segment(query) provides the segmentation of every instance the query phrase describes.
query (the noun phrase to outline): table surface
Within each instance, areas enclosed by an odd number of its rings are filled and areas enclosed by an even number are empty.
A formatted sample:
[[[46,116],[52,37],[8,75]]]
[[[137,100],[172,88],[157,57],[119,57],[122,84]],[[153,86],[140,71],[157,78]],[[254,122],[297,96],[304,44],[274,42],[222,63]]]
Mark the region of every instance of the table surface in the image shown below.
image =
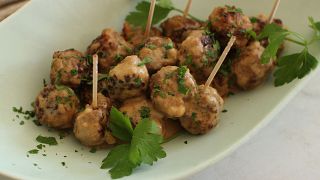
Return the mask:
[[[312,180],[320,179],[320,117],[320,71],[316,75],[302,90],[296,97],[292,99],[289,103],[271,122],[248,141],[241,146],[234,152],[219,162],[188,178],[190,180],[213,180],[211,179],[228,180],[240,179],[249,180],[278,180],[282,179],[299,180],[303,179]],[[7,12],[16,10],[25,3],[7,6],[2,9],[2,14],[8,15],[4,12],[4,8]],[[0,0],[0,4],[6,2],[11,0]],[[0,180],[5,178],[0,176]]]

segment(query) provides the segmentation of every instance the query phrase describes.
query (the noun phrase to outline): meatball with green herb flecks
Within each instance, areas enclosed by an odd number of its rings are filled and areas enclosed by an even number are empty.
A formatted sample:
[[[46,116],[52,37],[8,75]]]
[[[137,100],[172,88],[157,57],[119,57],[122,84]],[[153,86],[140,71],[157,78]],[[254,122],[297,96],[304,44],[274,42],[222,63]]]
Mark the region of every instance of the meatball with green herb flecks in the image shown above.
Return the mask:
[[[165,66],[172,65],[176,65],[177,61],[177,51],[174,44],[171,40],[170,38],[162,37],[151,37],[147,39],[145,44],[143,48],[140,50],[139,55],[140,59],[145,63],[147,68],[150,72],[154,72],[160,69]]]
[[[156,73],[151,77],[150,84],[151,94],[151,98],[156,108],[170,118],[180,117],[184,115],[185,111],[185,100],[192,96],[196,90],[196,82],[193,77],[189,72],[188,68],[184,66],[180,67],[174,66],[167,66],[162,68]]]
[[[243,49],[242,50],[238,58],[237,58],[233,61],[232,68],[233,73],[235,74],[236,80],[237,85],[242,89],[246,90],[254,88],[262,84],[267,78],[275,67],[274,62],[273,60],[270,60],[270,62],[266,64],[262,64],[261,61],[261,56],[264,50],[264,48],[260,43],[259,41],[253,41],[255,42],[251,42],[248,46]]]
[[[165,20],[161,25],[162,30],[164,35],[171,38],[175,43],[181,43],[184,39],[184,37],[185,33],[191,30],[195,30],[200,28],[201,24],[198,22],[194,20],[184,17],[180,15],[176,15]]]
[[[180,122],[183,128],[192,134],[204,134],[206,133],[217,125],[220,113],[223,107],[224,101],[214,88],[210,87],[210,86],[206,89],[204,85],[200,85],[196,94],[186,104],[186,112],[183,117],[180,118]]]
[[[111,29],[107,29],[103,30],[101,35],[96,38],[89,46],[87,49],[87,54],[91,55],[96,54],[99,56],[99,72],[105,72],[109,71],[112,66],[114,66],[120,62],[127,56],[131,54],[133,50],[133,46],[124,40],[124,38],[117,32]]]
[[[241,48],[245,46],[248,42],[247,32],[248,30],[252,30],[253,27],[251,22],[248,16],[244,15],[241,9],[234,6],[229,6],[227,5],[223,7],[218,7],[213,10],[209,17],[209,20],[211,24],[211,29],[222,44],[222,46],[225,46],[229,40],[232,35],[236,36],[235,47]]]
[[[214,39],[213,34],[206,32],[203,30],[195,30],[190,32],[188,36],[182,43],[179,50],[178,57],[180,65],[185,65],[189,68],[191,73],[195,78],[199,82],[204,82],[208,78],[216,63],[220,53],[220,47],[219,42]]]
[[[49,127],[61,129],[70,128],[73,126],[73,121],[75,116],[78,111],[79,105],[79,101],[77,97],[72,89],[66,86],[56,85],[48,85],[42,90],[36,98],[35,103],[35,110],[36,116],[40,123]]]
[[[130,98],[138,96],[143,94],[147,88],[149,80],[149,76],[148,71],[146,67],[142,61],[135,55],[127,57],[120,63],[112,69],[111,69],[109,73],[107,89],[110,97],[115,100],[121,101]]]
[[[82,53],[76,50],[72,49],[67,49],[69,50],[62,51],[58,51],[53,54],[53,60],[51,65],[50,78],[52,83],[56,83],[68,86],[73,88],[77,88],[80,84],[82,79],[87,73],[88,67],[87,68],[87,63]]]
[[[96,146],[104,144],[106,142],[105,137],[105,130],[107,126],[107,121],[109,109],[111,108],[110,101],[109,99],[100,93],[98,93],[97,102],[97,108],[95,108],[91,105],[87,105],[87,106],[84,111],[80,112],[76,117],[73,131],[75,135],[76,138],[83,144],[87,146]]]

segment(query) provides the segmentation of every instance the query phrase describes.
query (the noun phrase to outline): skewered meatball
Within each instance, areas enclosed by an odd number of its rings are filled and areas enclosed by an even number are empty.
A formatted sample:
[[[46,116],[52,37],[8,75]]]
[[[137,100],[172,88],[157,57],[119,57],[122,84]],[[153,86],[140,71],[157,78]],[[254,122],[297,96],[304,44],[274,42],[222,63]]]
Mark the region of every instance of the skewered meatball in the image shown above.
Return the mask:
[[[65,86],[59,86],[57,87],[53,85],[48,85],[42,90],[36,98],[35,105],[35,111],[37,118],[41,124],[46,125],[50,127],[61,129],[70,128],[73,126],[73,119],[78,110],[79,105],[79,101],[77,97],[74,93],[72,89]]]
[[[172,42],[170,38],[160,37],[150,37],[146,42],[143,48],[140,50],[139,55],[140,58],[145,61],[151,61],[145,65],[150,72],[154,72],[160,69],[165,66],[171,65],[175,65],[177,61],[177,51],[174,47],[174,43]]]
[[[98,93],[98,108],[94,109],[92,106],[88,105],[87,106],[83,112],[79,113],[75,121],[74,128],[74,133],[76,138],[83,144],[87,146],[97,146],[103,144],[105,141],[105,135],[104,130],[107,124],[107,119],[108,113],[107,109],[111,106],[107,103],[109,103],[109,99],[100,93]]]
[[[225,6],[223,7],[218,7],[213,10],[209,17],[209,21],[211,22],[211,28],[214,33],[216,33],[218,39],[219,39],[223,46],[225,46],[229,40],[231,36],[232,35],[236,36],[237,39],[235,43],[235,47],[241,47],[239,48],[246,46],[248,39],[246,36],[246,31],[252,29],[252,25],[250,21],[249,17],[248,17],[242,13],[241,9],[239,9],[233,6]]]
[[[220,52],[220,46],[218,42],[214,40],[213,35],[206,35],[203,30],[195,30],[190,32],[189,36],[183,41],[179,50],[178,57],[180,65],[187,65],[190,70],[192,74],[198,82],[202,82],[206,80],[209,76],[211,72],[214,67]]]
[[[143,96],[139,97],[138,97],[126,100],[120,108],[120,112],[121,111],[127,115],[130,119],[133,125],[135,126],[139,123],[141,119],[145,118],[149,118],[157,123],[162,132],[162,134],[165,139],[170,137],[177,133],[180,129],[180,127],[179,123],[173,120],[167,119],[166,118],[163,114],[155,109],[151,101],[147,99]]]
[[[214,88],[211,87],[205,88],[204,85],[200,85],[197,93],[191,100],[186,103],[186,112],[184,116],[180,120],[182,127],[192,134],[205,134],[210,130],[217,125],[220,112],[223,106],[223,100]]]
[[[199,29],[201,25],[200,23],[191,19],[178,15],[177,15],[170,18],[169,18],[161,24],[161,27],[163,30],[164,35],[171,38],[175,43],[181,43],[184,39],[184,33],[185,33],[190,30],[192,30]]]
[[[143,45],[145,41],[144,29],[141,28],[143,27],[135,27],[131,25],[127,22],[125,22],[123,26],[122,33],[123,36],[126,41],[132,44],[135,48],[139,48],[139,46]],[[161,36],[161,32],[158,28],[152,27],[150,33],[150,37],[157,36]]]
[[[87,54],[93,55],[94,54],[98,54],[99,58],[99,72],[104,72],[110,70],[111,66],[113,66],[120,62],[121,60],[132,53],[132,45],[125,41],[123,37],[117,32],[111,29],[106,29],[104,30],[103,30],[101,35],[96,38],[87,49]]]
[[[149,75],[147,69],[145,65],[141,64],[141,60],[135,55],[127,57],[120,63],[112,69],[109,73],[108,84],[107,88],[109,94],[112,99],[124,100],[128,98],[135,97],[141,95],[147,88],[148,83],[149,79]]]
[[[167,66],[162,68],[156,73],[151,77],[150,85],[151,93],[151,98],[156,108],[162,112],[169,117],[180,117],[184,115],[185,111],[185,100],[194,94],[196,89],[196,83],[193,77],[189,72],[189,71],[185,66],[181,67],[171,66]]]
[[[86,74],[87,68],[86,61],[83,60],[83,54],[80,52],[76,50],[72,49],[67,49],[69,50],[54,52],[53,56],[53,60],[51,65],[50,78],[52,83],[57,83],[61,84],[75,88],[79,86],[81,82],[82,77]]]
[[[245,90],[254,88],[258,86],[264,82],[266,78],[267,78],[274,67],[274,63],[275,62],[271,61],[267,64],[261,64],[261,62],[260,58],[264,50],[264,49],[258,41],[256,41],[251,43],[241,51],[240,56],[236,59],[234,61],[232,66],[233,72],[236,76],[236,81],[238,86]]]

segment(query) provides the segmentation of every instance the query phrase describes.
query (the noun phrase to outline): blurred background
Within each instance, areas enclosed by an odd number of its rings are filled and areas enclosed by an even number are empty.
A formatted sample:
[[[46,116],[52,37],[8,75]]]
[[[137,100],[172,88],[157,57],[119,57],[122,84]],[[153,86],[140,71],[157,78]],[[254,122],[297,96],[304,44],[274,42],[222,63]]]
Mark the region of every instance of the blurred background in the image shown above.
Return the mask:
[[[27,3],[30,0],[0,0],[0,21],[1,21],[13,13]]]

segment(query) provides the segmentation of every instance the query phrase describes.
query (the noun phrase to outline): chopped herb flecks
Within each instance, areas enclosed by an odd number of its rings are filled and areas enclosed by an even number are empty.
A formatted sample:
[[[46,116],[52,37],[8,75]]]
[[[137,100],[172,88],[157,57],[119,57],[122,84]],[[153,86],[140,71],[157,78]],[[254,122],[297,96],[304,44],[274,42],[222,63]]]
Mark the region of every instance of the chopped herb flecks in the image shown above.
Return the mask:
[[[178,79],[178,91],[183,94],[185,95],[187,94],[189,90],[185,85],[185,75],[188,69],[186,66],[183,66],[179,67],[177,71],[178,71],[178,75],[177,73]]]
[[[152,62],[152,58],[148,57],[147,57],[143,58],[143,59],[139,64],[138,62],[138,66],[142,66],[147,64],[151,62]]]
[[[37,142],[50,145],[56,145],[58,144],[55,137],[46,137],[39,135],[36,139]]]
[[[151,111],[149,107],[143,106],[142,106],[139,111],[141,119],[142,118],[149,118],[150,117],[150,113]]]

